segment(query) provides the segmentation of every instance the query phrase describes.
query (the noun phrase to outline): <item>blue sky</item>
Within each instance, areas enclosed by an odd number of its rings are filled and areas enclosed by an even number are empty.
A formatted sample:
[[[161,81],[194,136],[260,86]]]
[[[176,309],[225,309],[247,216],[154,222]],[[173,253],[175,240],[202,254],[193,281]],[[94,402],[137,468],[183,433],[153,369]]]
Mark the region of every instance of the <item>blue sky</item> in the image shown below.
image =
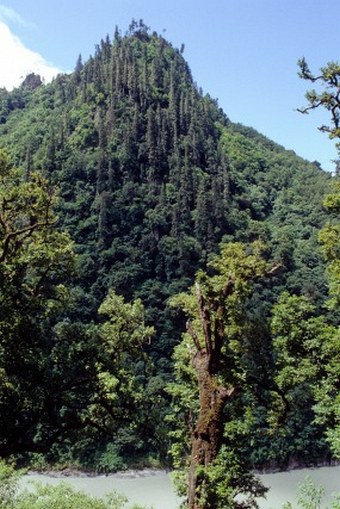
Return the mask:
[[[337,158],[334,143],[317,130],[317,126],[328,122],[328,113],[314,112],[307,116],[300,115],[295,109],[305,104],[304,95],[309,85],[297,76],[297,60],[304,55],[314,71],[332,60],[340,60],[340,0],[209,0],[95,0],[0,0],[0,85],[8,88],[26,72],[38,69],[48,79],[59,70],[71,72],[80,53],[84,60],[94,52],[95,45],[108,34],[113,35],[116,24],[124,33],[133,18],[142,19],[152,29],[163,35],[177,47],[185,43],[185,55],[195,80],[202,89],[218,100],[220,105],[231,120],[251,126],[275,141],[311,161],[318,160],[325,169],[333,170],[331,160]]]

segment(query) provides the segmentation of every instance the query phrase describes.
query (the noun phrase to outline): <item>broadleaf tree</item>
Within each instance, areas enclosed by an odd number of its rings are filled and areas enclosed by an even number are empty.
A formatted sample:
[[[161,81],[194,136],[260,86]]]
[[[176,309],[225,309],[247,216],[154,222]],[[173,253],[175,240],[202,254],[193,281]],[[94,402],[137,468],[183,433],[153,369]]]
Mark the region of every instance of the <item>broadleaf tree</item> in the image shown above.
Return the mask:
[[[174,439],[173,454],[178,477],[182,482],[182,494],[187,493],[187,506],[191,509],[216,509],[242,507],[257,507],[256,497],[263,495],[267,491],[249,470],[249,465],[238,449],[237,442],[246,439],[252,420],[252,401],[247,354],[251,343],[250,325],[246,308],[248,299],[252,293],[254,282],[276,272],[279,267],[270,268],[263,255],[264,247],[260,242],[248,246],[238,243],[222,245],[220,254],[210,263],[209,272],[199,272],[194,285],[189,292],[180,294],[172,299],[172,305],[181,307],[187,317],[187,324],[182,343],[177,348],[175,354],[175,382],[168,387],[173,397],[173,408],[169,420],[176,423],[172,433]]]
[[[273,311],[272,329],[273,335],[273,342],[277,357],[277,369],[276,382],[284,397],[278,400],[278,413],[284,416],[296,412],[299,406],[304,405],[310,407],[312,424],[321,426],[329,443],[330,448],[335,457],[340,458],[340,428],[339,399],[340,359],[339,324],[338,315],[340,295],[340,270],[339,265],[340,243],[340,229],[337,215],[340,209],[339,181],[337,175],[333,183],[333,191],[324,198],[324,206],[329,212],[330,221],[320,230],[319,239],[326,263],[329,288],[328,310],[317,310],[311,301],[305,296],[290,295],[284,291]],[[323,125],[318,128],[323,132],[328,133],[331,139],[340,138],[339,124],[340,120],[340,65],[336,62],[330,62],[320,69],[320,74],[316,75],[312,73],[305,59],[303,58],[298,61],[300,77],[314,84],[319,84],[324,88],[320,91],[310,90],[305,94],[308,104],[297,111],[306,114],[315,109],[324,108],[330,112],[330,125]]]
[[[325,66],[320,69],[320,74],[316,74],[312,73],[305,58],[302,58],[297,62],[300,69],[299,74],[300,77],[314,84],[319,84],[323,87],[321,91],[313,89],[306,92],[305,96],[308,102],[307,106],[302,107],[297,110],[307,115],[310,111],[320,108],[324,108],[331,113],[331,125],[323,125],[318,128],[323,132],[328,132],[331,139],[340,137],[340,66],[339,62],[328,62]]]
[[[126,456],[129,451],[132,456],[137,457],[139,453],[144,452],[145,445],[141,438],[142,433],[147,433],[151,443],[154,435],[154,424],[150,410],[151,401],[147,400],[147,386],[151,381],[153,372],[151,361],[145,350],[145,346],[150,342],[155,332],[153,327],[147,325],[144,307],[140,298],[130,303],[111,289],[99,308],[100,323],[96,325],[93,331],[97,347],[93,376],[93,392],[89,396],[89,405],[83,408],[82,419],[93,433],[97,429],[97,455],[101,454],[98,467],[103,470],[111,468],[105,461],[109,451],[116,457],[116,466],[123,468],[121,455]],[[112,469],[117,467],[112,464]]]
[[[329,288],[329,295],[328,308],[334,313],[325,319],[328,327],[335,327],[326,341],[319,341],[317,348],[318,355],[314,360],[313,367],[317,370],[321,363],[324,373],[319,375],[318,382],[314,387],[316,420],[327,425],[327,435],[332,451],[336,457],[340,458],[340,410],[339,387],[340,369],[339,324],[338,314],[340,305],[340,226],[339,220],[340,204],[340,185],[338,171],[339,165],[337,160],[337,169],[331,192],[324,198],[324,206],[328,210],[330,218],[328,222],[321,230],[319,234],[319,239],[324,256],[327,263],[327,272]],[[340,136],[340,64],[336,61],[328,62],[320,71],[318,75],[312,73],[304,57],[298,61],[300,71],[298,76],[314,84],[320,84],[323,88],[321,92],[314,89],[307,91],[305,95],[308,102],[307,106],[299,109],[300,113],[308,113],[314,109],[325,108],[330,114],[330,124],[319,126],[320,131],[328,133],[331,139],[339,140]],[[340,142],[336,141],[336,147],[340,154]]]
[[[37,173],[32,173],[29,179],[25,179],[22,171],[11,167],[8,162],[5,152],[1,150],[0,155],[0,394],[0,454],[5,455],[27,451],[36,451],[48,448],[51,440],[61,431],[55,421],[57,403],[50,391],[54,384],[55,365],[50,355],[53,348],[53,327],[56,317],[67,301],[68,292],[64,283],[72,271],[74,256],[72,243],[68,235],[58,230],[55,226],[57,219],[54,212],[54,208],[57,198],[55,190],[51,188],[46,180]]]

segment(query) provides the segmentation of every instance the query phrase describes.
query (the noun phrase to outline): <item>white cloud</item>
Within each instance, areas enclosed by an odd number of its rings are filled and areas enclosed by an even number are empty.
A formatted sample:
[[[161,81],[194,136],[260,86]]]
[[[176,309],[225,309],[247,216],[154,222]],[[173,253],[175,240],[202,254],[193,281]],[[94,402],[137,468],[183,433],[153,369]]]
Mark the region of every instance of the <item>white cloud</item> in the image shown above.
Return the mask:
[[[10,21],[22,26],[27,27],[29,27],[33,25],[21,17],[20,14],[15,11],[15,10],[4,5],[0,5],[0,20],[5,21]]]
[[[14,35],[4,21],[0,21],[0,87],[5,87],[8,91],[18,86],[29,73],[33,72],[38,74],[48,82],[61,71],[61,70],[50,64],[39,54],[25,47],[18,37]],[[3,6],[0,6],[0,16],[4,14],[3,10]],[[10,10],[13,16],[19,16],[14,11]],[[8,12],[6,17],[9,17]]]

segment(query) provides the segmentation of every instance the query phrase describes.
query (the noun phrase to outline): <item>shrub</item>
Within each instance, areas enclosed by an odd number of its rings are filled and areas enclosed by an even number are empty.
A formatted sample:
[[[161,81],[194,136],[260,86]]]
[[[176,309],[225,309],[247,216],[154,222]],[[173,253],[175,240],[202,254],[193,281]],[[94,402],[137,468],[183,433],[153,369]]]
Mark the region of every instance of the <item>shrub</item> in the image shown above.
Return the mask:
[[[83,492],[75,490],[69,483],[61,482],[54,486],[37,483],[32,484],[33,490],[26,489],[19,495],[13,509],[104,509],[122,509],[127,501],[125,497],[119,495],[113,492],[104,499],[95,498]]]
[[[69,484],[65,482],[61,482],[56,485],[48,485],[37,482],[30,483],[26,489],[20,488],[19,482],[22,472],[15,470],[13,466],[0,460],[0,509],[105,509],[122,509],[126,506],[127,498],[113,491],[103,499],[96,498],[75,489]],[[143,509],[142,507],[134,505],[134,509]]]
[[[15,507],[15,497],[18,490],[18,484],[21,474],[21,473],[14,470],[13,466],[4,462],[0,460],[0,509],[11,509]]]
[[[299,490],[297,498],[297,509],[321,509],[321,507],[325,507],[323,500],[325,492],[324,488],[321,486],[316,486],[313,482],[312,478],[308,476],[303,483],[299,483]],[[340,496],[336,496],[331,502],[331,504],[327,509],[340,509]],[[292,504],[289,502],[283,505],[283,509],[291,509],[293,508]]]

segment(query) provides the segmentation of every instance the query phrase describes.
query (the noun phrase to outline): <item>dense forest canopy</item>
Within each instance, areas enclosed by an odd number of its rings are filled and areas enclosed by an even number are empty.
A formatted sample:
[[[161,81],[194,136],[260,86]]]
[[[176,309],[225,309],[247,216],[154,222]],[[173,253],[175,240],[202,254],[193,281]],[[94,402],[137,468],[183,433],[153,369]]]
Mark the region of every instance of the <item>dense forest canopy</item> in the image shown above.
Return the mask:
[[[236,442],[244,459],[242,469],[292,463],[308,464],[332,457],[325,435],[331,423],[324,418],[318,379],[328,373],[337,373],[335,334],[337,319],[335,306],[326,308],[329,280],[335,300],[334,278],[328,277],[335,260],[326,248],[337,209],[322,206],[334,179],[315,163],[307,162],[250,128],[231,122],[215,101],[199,89],[181,52],[141,22],[133,22],[125,36],[116,29],[113,37],[102,40],[86,63],[79,57],[72,75],[58,75],[49,86],[32,74],[13,92],[0,89],[0,249],[0,380],[1,410],[0,455],[44,454],[43,460],[67,462],[106,471],[125,467],[130,463],[170,462],[168,450],[173,441],[173,462],[182,467],[189,436],[183,432],[190,416],[198,416],[198,406],[190,407],[188,394],[197,394],[193,374],[184,368],[190,360],[181,340],[187,316],[196,317],[197,309],[170,305],[174,295],[187,293],[199,269],[207,271],[204,277],[205,302],[216,300],[218,276],[213,274],[226,252],[237,257],[243,248],[237,247],[234,255],[225,245],[239,246],[259,242],[264,263],[277,268],[270,277],[254,278],[251,292],[237,293],[233,315],[219,319],[233,329],[227,352],[221,347],[221,367],[232,366],[233,378],[224,371],[219,382],[243,386],[240,398],[220,408],[219,448],[226,458]],[[316,372],[313,363],[306,365],[296,385],[288,377],[306,353],[317,352],[319,341],[324,341],[325,371]],[[323,392],[331,408],[334,385]],[[321,228],[324,254],[317,239]],[[305,343],[309,333],[316,344]],[[217,471],[221,464],[216,451]]]

